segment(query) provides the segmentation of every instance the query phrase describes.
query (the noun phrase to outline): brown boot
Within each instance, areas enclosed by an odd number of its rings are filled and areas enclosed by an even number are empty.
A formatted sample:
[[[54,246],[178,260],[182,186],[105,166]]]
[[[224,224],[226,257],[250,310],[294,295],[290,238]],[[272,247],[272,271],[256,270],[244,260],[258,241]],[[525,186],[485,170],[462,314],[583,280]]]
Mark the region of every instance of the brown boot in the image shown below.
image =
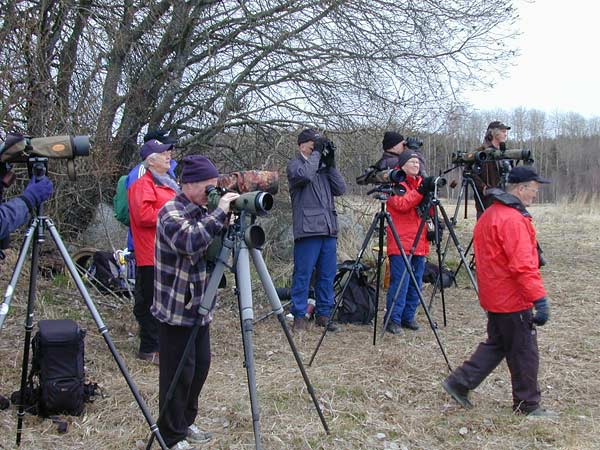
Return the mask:
[[[293,323],[293,330],[298,332],[301,331],[306,331],[308,328],[308,320],[304,317],[295,317]]]
[[[340,327],[333,322],[329,322],[329,317],[327,316],[318,316],[316,319],[316,325],[320,327],[327,327],[327,330],[332,332],[341,331],[341,327]]]

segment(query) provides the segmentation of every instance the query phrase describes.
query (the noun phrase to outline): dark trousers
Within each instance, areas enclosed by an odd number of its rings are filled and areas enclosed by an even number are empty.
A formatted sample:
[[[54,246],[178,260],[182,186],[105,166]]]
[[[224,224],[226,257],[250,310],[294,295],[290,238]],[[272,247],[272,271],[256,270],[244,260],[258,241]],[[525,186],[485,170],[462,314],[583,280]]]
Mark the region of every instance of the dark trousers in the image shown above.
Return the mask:
[[[536,329],[533,323],[531,309],[519,312],[511,313],[488,313],[487,340],[479,344],[473,355],[451,374],[447,381],[454,388],[463,393],[476,388],[499,364],[505,357],[511,375],[513,402],[513,410],[525,413],[535,410],[539,405],[541,397],[538,381],[539,358]]]
[[[187,428],[194,423],[198,412],[198,398],[207,377],[209,371],[211,359],[209,325],[200,327],[194,345],[185,360],[185,364],[173,394],[167,405],[162,417],[157,423],[162,436],[169,448],[187,437]],[[162,411],[166,401],[166,395],[181,359],[186,345],[194,327],[172,326],[161,322],[159,326],[160,346],[159,406]]]
[[[134,294],[135,301],[133,311],[139,326],[140,344],[139,351],[146,353],[155,352],[159,350],[158,333],[158,320],[151,314],[150,309],[153,301],[154,289],[154,266],[138,266],[136,269],[136,278]]]

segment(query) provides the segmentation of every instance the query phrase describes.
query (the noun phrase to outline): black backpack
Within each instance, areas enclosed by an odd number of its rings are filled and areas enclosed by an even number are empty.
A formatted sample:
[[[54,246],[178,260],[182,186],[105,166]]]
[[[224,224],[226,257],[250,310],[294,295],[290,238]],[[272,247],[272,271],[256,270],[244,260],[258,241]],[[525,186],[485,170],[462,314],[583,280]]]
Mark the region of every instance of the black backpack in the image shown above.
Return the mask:
[[[81,415],[84,409],[84,402],[88,401],[97,385],[92,383],[84,384],[84,343],[85,331],[80,329],[77,323],[71,320],[40,320],[38,324],[39,329],[32,341],[33,354],[31,364],[31,371],[28,378],[28,384],[23,401],[26,411],[35,414],[45,417],[56,415]],[[13,393],[12,399],[14,403],[18,403],[20,399],[20,392]]]
[[[423,282],[426,283],[435,284],[438,278],[439,270],[438,265],[427,261],[425,266],[424,271],[422,278]],[[442,269],[442,283],[444,288],[450,288],[455,281],[454,272],[444,267]]]
[[[366,273],[369,268],[361,262],[356,269],[352,271],[355,261],[346,261],[339,265],[334,281],[334,285],[337,289],[336,293],[336,297],[340,295],[343,288],[351,273],[352,274],[337,313],[337,320],[341,323],[368,324],[372,321],[376,313],[375,302],[375,288],[369,284]]]

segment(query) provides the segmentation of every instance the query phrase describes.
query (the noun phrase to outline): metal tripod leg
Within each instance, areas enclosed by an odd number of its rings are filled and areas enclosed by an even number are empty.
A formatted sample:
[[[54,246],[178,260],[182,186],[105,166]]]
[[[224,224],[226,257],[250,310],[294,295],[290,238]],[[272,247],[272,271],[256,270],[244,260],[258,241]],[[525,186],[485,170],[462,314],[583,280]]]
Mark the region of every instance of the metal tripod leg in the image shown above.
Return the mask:
[[[343,286],[332,309],[327,323],[314,351],[313,352],[307,366],[311,366],[322,343],[327,333],[330,323],[341,305],[345,293],[349,285],[351,278],[358,268],[361,260],[371,239],[375,229],[379,228],[379,238],[380,246],[378,250],[377,279],[375,306],[376,310],[375,319],[375,325],[376,325],[378,308],[380,281],[380,273],[383,250],[383,234],[385,202],[382,202],[381,209],[374,217],[369,229],[364,239],[361,247],[355,260],[352,268],[348,273],[346,281]],[[373,333],[376,334],[376,326]],[[375,344],[375,336],[373,342]]]
[[[42,223],[37,224],[39,229],[46,225],[62,257],[64,262],[85,302],[88,309],[98,328],[128,385],[152,432],[156,437],[162,449],[166,450],[167,447],[144,401],[130,376],[123,360],[113,343],[108,333],[108,329],[103,322],[70,256],[58,232],[50,219],[44,217],[39,219]],[[34,248],[32,258],[32,270],[30,282],[30,297],[36,294],[31,292],[32,286],[35,290],[35,276],[37,273],[37,258],[36,254],[39,250],[34,240]],[[28,307],[28,327],[32,329],[32,305],[30,312]],[[30,303],[33,303],[33,298],[30,298]]]
[[[420,303],[425,313],[437,342],[441,352],[450,372],[452,371],[452,369],[439,335],[437,329],[424,300],[421,289],[419,289],[418,284],[411,266],[406,254],[402,246],[400,238],[391,218],[388,212],[385,213],[385,218],[392,233],[395,241],[399,249],[407,271],[413,284],[416,288]]]
[[[257,272],[271,303],[272,311],[276,315],[285,334],[308,391],[314,404],[322,424],[325,431],[329,434],[329,429],[310,380],[303,364],[285,320],[284,310],[276,291],[275,287],[269,274],[261,252],[257,249],[251,249],[250,253]]]

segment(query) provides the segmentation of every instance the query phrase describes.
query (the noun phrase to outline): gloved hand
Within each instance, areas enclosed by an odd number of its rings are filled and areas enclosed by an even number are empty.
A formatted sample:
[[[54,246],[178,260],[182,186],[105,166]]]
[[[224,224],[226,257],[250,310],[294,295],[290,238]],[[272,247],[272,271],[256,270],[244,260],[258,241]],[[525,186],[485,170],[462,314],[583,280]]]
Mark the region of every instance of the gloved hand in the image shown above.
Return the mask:
[[[318,137],[314,142],[313,152],[319,152],[322,156],[325,148],[325,144],[326,140],[324,138],[320,137]]]
[[[431,192],[435,189],[435,181],[436,177],[432,176],[428,177],[424,177],[421,183],[417,189],[417,190],[420,194],[424,196]]]
[[[550,316],[550,309],[548,299],[544,297],[534,302],[535,314],[533,318],[533,322],[537,325],[542,326],[549,320]]]
[[[321,160],[325,166],[330,167],[335,167],[335,154],[336,148],[334,143],[330,141],[325,141],[323,152],[321,154]]]
[[[41,203],[49,199],[53,192],[53,185],[50,179],[45,176],[39,178],[33,177],[27,186],[21,197],[31,210],[38,207]]]

